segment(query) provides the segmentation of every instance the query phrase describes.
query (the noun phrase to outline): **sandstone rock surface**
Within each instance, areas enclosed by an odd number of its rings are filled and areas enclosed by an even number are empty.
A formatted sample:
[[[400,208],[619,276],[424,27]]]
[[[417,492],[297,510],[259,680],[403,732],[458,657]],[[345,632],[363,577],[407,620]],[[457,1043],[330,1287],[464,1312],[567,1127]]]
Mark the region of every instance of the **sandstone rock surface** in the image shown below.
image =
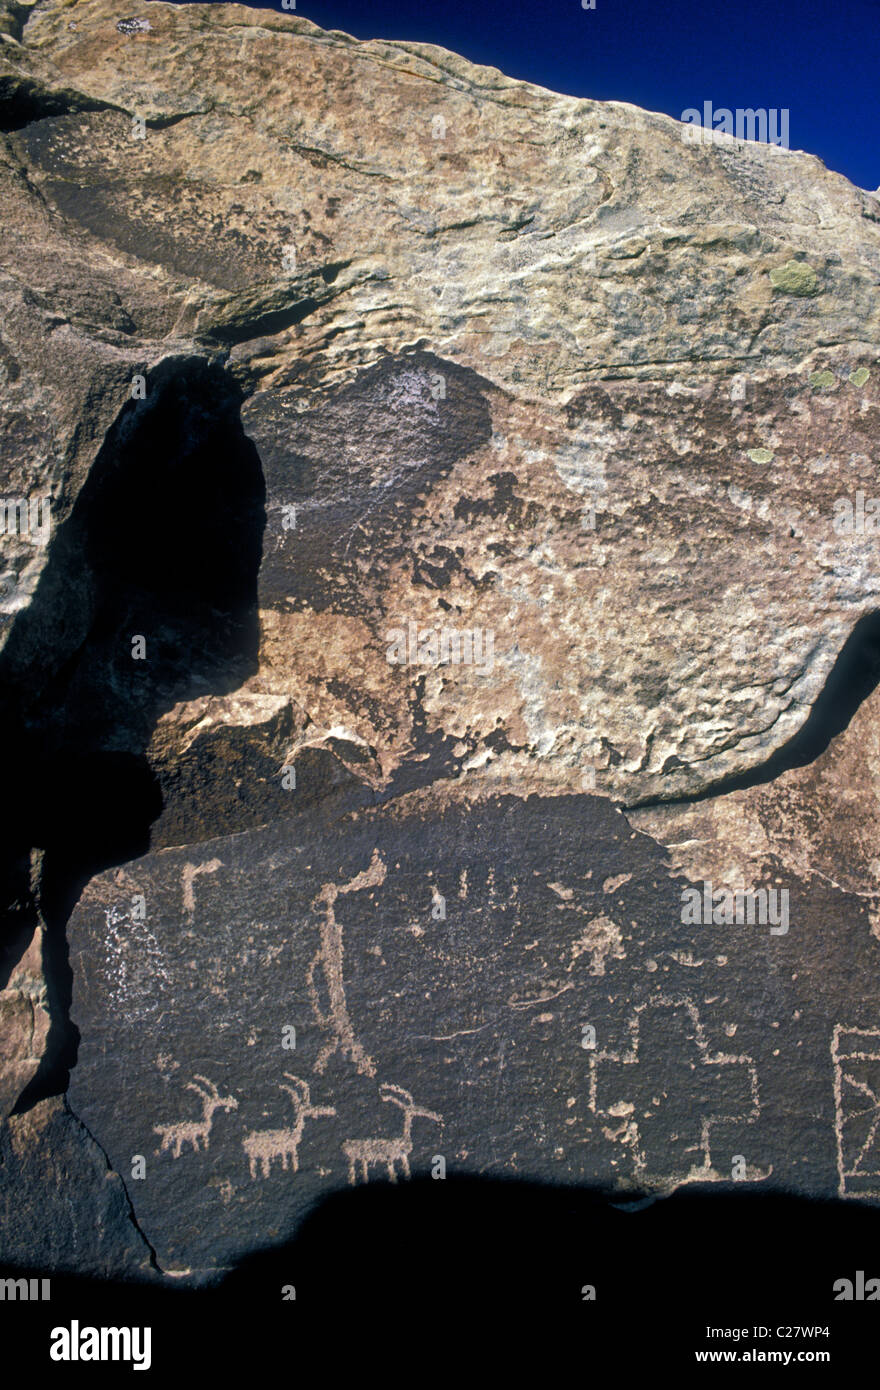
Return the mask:
[[[110,1160],[161,1270],[209,1279],[255,1245],[288,1234],[326,1190],[411,1166],[600,1184],[630,1194],[736,1180],[814,1195],[880,1197],[872,1122],[852,1106],[879,1037],[876,799],[861,740],[876,744],[876,698],[856,707],[853,651],[870,675],[880,574],[871,520],[880,433],[880,214],[876,200],[806,154],[733,140],[692,148],[675,120],[630,106],[557,96],[427,45],[357,41],[294,16],[228,5],[9,0],[0,7],[0,179],[8,223],[0,256],[0,403],[5,497],[49,500],[51,536],[2,535],[0,697],[11,744],[3,885],[9,915],[0,1020],[10,1046],[2,1090],[11,1135],[61,1092]],[[703,882],[790,892],[790,930],[682,923],[681,890]],[[829,724],[828,691],[849,691]]]

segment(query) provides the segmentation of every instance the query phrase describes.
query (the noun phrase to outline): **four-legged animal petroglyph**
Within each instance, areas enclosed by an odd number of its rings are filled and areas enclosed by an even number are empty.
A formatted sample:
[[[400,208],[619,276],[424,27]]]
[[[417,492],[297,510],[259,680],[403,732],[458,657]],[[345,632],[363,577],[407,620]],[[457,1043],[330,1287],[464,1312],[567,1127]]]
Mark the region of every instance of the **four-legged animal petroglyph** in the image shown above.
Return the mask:
[[[374,1138],[362,1140],[347,1140],[340,1146],[348,1161],[349,1181],[353,1186],[357,1181],[357,1171],[359,1167],[364,1182],[368,1181],[368,1171],[371,1164],[384,1164],[390,1181],[396,1182],[395,1165],[399,1165],[404,1176],[408,1178],[410,1174],[409,1157],[413,1149],[412,1124],[415,1117],[425,1118],[442,1125],[443,1118],[435,1113],[415,1106],[412,1095],[401,1087],[384,1082],[380,1087],[381,1100],[393,1103],[403,1110],[404,1117],[402,1134],[395,1138]]]
[[[335,906],[337,896],[383,884],[387,872],[378,851],[374,850],[369,868],[341,887],[331,884],[325,885],[315,900],[323,915],[320,931],[321,946],[309,965],[306,978],[313,1011],[318,1024],[330,1030],[333,1036],[321,1049],[314,1070],[319,1074],[323,1071],[330,1056],[338,1050],[353,1063],[362,1075],[375,1076],[375,1064],[355,1037],[346,1002],[343,973],[343,942],[342,925],[336,921]],[[315,977],[320,969],[323,976],[330,1005],[326,1010],[322,1008]]]
[[[259,1162],[263,1178],[269,1176],[273,1159],[280,1158],[282,1170],[286,1171],[290,1161],[293,1173],[298,1172],[298,1152],[306,1120],[311,1118],[335,1116],[336,1110],[331,1107],[312,1107],[309,1084],[290,1073],[284,1073],[293,1086],[279,1085],[293,1100],[295,1120],[292,1128],[250,1131],[243,1140],[243,1146],[248,1160],[251,1179],[255,1177]]]
[[[205,1077],[195,1073],[195,1080],[187,1084],[186,1088],[195,1091],[202,1099],[202,1119],[198,1121],[183,1121],[172,1124],[154,1126],[154,1132],[162,1136],[159,1154],[171,1146],[173,1158],[180,1158],[184,1144],[190,1143],[196,1153],[199,1149],[199,1141],[207,1150],[214,1114],[218,1109],[228,1111],[238,1109],[238,1101],[232,1096],[221,1097],[215,1084]]]

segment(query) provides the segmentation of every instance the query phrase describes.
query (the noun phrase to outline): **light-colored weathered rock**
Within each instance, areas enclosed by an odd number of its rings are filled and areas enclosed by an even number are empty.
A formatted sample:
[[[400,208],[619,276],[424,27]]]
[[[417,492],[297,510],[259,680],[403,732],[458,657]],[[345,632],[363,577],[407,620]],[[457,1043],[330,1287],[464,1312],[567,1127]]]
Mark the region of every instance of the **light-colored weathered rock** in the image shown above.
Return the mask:
[[[43,929],[36,928],[24,953],[11,972],[5,986],[0,992],[0,1036],[3,1040],[3,1056],[0,1060],[0,1111],[4,1116],[10,1113],[28,1084],[36,1074],[44,1052],[50,1024],[43,959]]]
[[[413,719],[460,741],[469,777],[578,790],[585,767],[595,768],[596,786],[625,803],[691,793],[760,763],[800,727],[850,629],[877,600],[872,538],[834,534],[833,500],[871,487],[876,465],[880,236],[875,201],[809,156],[741,141],[693,149],[674,120],[625,105],[559,97],[424,45],[360,43],[295,17],[234,7],[135,6],[124,24],[106,2],[37,5],[19,36],[4,36],[5,89],[30,119],[8,137],[6,170],[14,234],[6,241],[8,360],[20,364],[5,405],[34,444],[16,454],[30,489],[51,493],[57,522],[65,516],[133,374],[180,352],[226,355],[251,394],[243,418],[262,458],[269,490],[267,540],[313,578],[287,601],[264,572],[261,599],[263,654],[256,692],[298,701],[321,728],[343,727],[373,747],[385,778],[414,750]],[[407,623],[494,631],[492,674],[454,666],[426,672],[424,691],[386,662],[387,631]],[[8,612],[25,602],[41,556],[9,556]],[[313,481],[315,449],[336,453],[341,477]],[[810,274],[811,295],[792,292],[785,266]],[[299,506],[299,531],[282,533],[283,506]],[[319,593],[316,547],[333,581]],[[357,593],[359,613],[339,601],[339,585]],[[441,466],[439,437],[462,446]],[[343,690],[353,658],[361,697]],[[293,455],[308,458],[307,479],[289,471]],[[830,368],[831,389],[809,381]]]
[[[693,803],[654,806],[627,812],[630,823],[668,847],[670,868],[692,880],[709,880],[719,887],[729,885],[758,886],[773,870],[807,883],[814,876],[837,889],[864,900],[872,933],[880,939],[880,794],[876,772],[880,758],[880,699],[876,691],[859,709],[848,728],[810,765],[783,773],[771,782]]]

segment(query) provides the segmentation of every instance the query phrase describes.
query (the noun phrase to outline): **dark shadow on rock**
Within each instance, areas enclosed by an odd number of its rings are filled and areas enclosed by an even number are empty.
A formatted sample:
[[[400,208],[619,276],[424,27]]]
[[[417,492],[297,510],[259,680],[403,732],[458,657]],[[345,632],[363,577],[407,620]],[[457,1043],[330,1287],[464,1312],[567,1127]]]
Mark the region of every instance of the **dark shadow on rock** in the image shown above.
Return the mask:
[[[866,1278],[880,1275],[872,1260],[880,1242],[880,1208],[849,1202],[818,1202],[766,1192],[693,1187],[630,1211],[621,1197],[595,1188],[562,1188],[531,1181],[449,1176],[444,1180],[416,1179],[395,1185],[377,1182],[329,1196],[304,1222],[297,1237],[246,1257],[221,1281],[195,1289],[157,1280],[125,1282],[54,1274],[50,1268],[4,1269],[4,1275],[52,1275],[54,1320],[120,1304],[128,1308],[128,1322],[168,1316],[187,1320],[248,1313],[268,1336],[289,1336],[290,1317],[371,1313],[390,1325],[399,1313],[459,1311],[590,1312],[589,1304],[606,1322],[622,1324],[636,1311],[645,1324],[655,1316],[697,1320],[706,1315],[723,1327],[749,1311],[755,1321],[777,1323],[785,1310],[799,1311],[801,1324],[835,1311],[833,1283],[863,1270]]]
[[[109,432],[71,513],[53,536],[45,568],[29,607],[17,618],[0,659],[0,721],[6,736],[6,793],[0,813],[4,923],[0,944],[24,937],[42,913],[52,1022],[49,1044],[38,1073],[18,1101],[18,1111],[64,1089],[76,1056],[77,1034],[69,1020],[71,982],[65,938],[66,922],[84,885],[93,874],[147,852],[151,825],[162,812],[162,793],[145,755],[156,721],[180,700],[233,691],[258,668],[257,582],[265,521],[265,490],[259,456],[240,425],[241,392],[220,368],[194,358],[163,363],[147,380],[144,399],[127,401]],[[30,850],[43,851],[38,889],[33,883]]]
[[[832,1309],[832,1283],[863,1268],[880,1235],[880,1209],[836,1201],[816,1202],[770,1192],[694,1187],[654,1201],[632,1204],[595,1188],[562,1188],[526,1181],[448,1176],[445,1180],[419,1179],[395,1185],[378,1182],[332,1195],[306,1219],[296,1239],[248,1257],[225,1280],[220,1291],[232,1301],[267,1306],[282,1301],[282,1288],[292,1286],[305,1315],[313,1310],[369,1309],[392,1319],[397,1310],[504,1309],[575,1311],[589,1300],[584,1293],[592,1285],[604,1316],[626,1316],[631,1308],[696,1310],[706,1304],[718,1319],[725,1305],[772,1311],[788,1305]]]
[[[869,1303],[837,1302],[836,1281],[876,1277],[880,1210],[853,1203],[819,1203],[753,1192],[687,1190],[634,1213],[622,1211],[601,1191],[555,1188],[529,1182],[450,1178],[417,1180],[394,1187],[377,1183],[331,1196],[307,1219],[297,1239],[243,1260],[221,1284],[198,1289],[55,1275],[51,1270],[0,1268],[0,1278],[51,1275],[51,1302],[15,1303],[16,1335],[29,1346],[47,1345],[52,1327],[81,1324],[152,1327],[152,1370],[173,1373],[172,1382],[254,1374],[276,1364],[295,1368],[304,1345],[317,1365],[387,1368],[389,1355],[407,1356],[408,1336],[418,1335],[420,1352],[435,1378],[446,1361],[471,1367],[476,1346],[490,1354],[495,1368],[534,1346],[545,1360],[560,1350],[559,1333],[571,1330],[584,1365],[612,1364],[628,1373],[694,1362],[696,1352],[773,1348],[774,1353],[828,1353],[838,1371],[862,1369],[875,1350],[876,1319]],[[729,1328],[747,1331],[733,1342]]]
[[[635,1303],[650,1308],[743,1307],[766,1299],[766,1312],[800,1301],[806,1313],[821,1303],[833,1309],[833,1283],[869,1266],[880,1238],[880,1207],[852,1202],[817,1202],[766,1191],[691,1186],[644,1205],[593,1187],[558,1187],[526,1180],[449,1176],[445,1180],[417,1179],[394,1184],[376,1181],[330,1195],[305,1219],[297,1237],[247,1256],[223,1279],[201,1287],[175,1286],[155,1279],[126,1282],[56,1274],[61,1287],[98,1298],[110,1295],[160,1304],[170,1296],[192,1311],[200,1301],[217,1309],[226,1304],[274,1314],[288,1301],[304,1312],[374,1309],[387,1315],[403,1308],[508,1307],[578,1309],[590,1286],[605,1315],[622,1314]],[[31,1275],[51,1275],[52,1269],[30,1269]]]

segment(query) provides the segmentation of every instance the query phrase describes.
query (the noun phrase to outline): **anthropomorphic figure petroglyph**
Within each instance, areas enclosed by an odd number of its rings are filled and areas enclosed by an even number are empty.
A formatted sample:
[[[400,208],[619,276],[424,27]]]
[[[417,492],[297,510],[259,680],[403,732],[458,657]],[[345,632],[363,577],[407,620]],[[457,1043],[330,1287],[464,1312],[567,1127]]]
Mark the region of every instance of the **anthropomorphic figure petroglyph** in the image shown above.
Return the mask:
[[[369,867],[342,887],[326,883],[314,902],[322,914],[320,933],[321,944],[307,971],[307,983],[313,1010],[318,1023],[331,1031],[332,1038],[322,1046],[314,1070],[319,1074],[323,1072],[330,1056],[339,1051],[352,1062],[362,1075],[375,1076],[375,1064],[355,1037],[346,1002],[343,973],[343,932],[334,912],[337,896],[380,885],[385,881],[386,869],[378,851],[374,850]],[[316,978],[319,970],[323,977],[329,1002],[327,1009],[322,1008]]]
[[[410,1093],[402,1088],[385,1082],[379,1089],[383,1101],[390,1102],[402,1109],[404,1116],[402,1134],[395,1138],[377,1138],[345,1141],[341,1146],[348,1162],[348,1177],[351,1184],[356,1184],[358,1167],[364,1182],[368,1181],[368,1172],[370,1165],[381,1164],[385,1166],[389,1180],[396,1182],[395,1164],[399,1166],[405,1178],[410,1176],[409,1157],[412,1151],[412,1124],[415,1117],[425,1118],[442,1125],[444,1121],[440,1115],[416,1106]]]
[[[173,1158],[180,1158],[184,1144],[192,1144],[193,1150],[198,1153],[200,1140],[204,1149],[208,1148],[214,1113],[218,1110],[230,1111],[238,1108],[238,1100],[232,1096],[221,1097],[215,1084],[205,1077],[195,1073],[195,1080],[187,1084],[186,1088],[195,1091],[202,1099],[202,1119],[198,1121],[183,1121],[172,1124],[154,1126],[154,1132],[162,1136],[160,1153],[171,1147]]]
[[[293,1085],[279,1087],[292,1098],[295,1120],[292,1128],[250,1131],[243,1140],[243,1147],[249,1163],[250,1176],[255,1179],[258,1162],[263,1177],[269,1176],[273,1159],[280,1158],[282,1169],[286,1172],[289,1160],[294,1173],[298,1172],[298,1152],[306,1120],[321,1117],[330,1117],[336,1114],[335,1108],[312,1106],[309,1085],[303,1080],[289,1073],[283,1073]]]

